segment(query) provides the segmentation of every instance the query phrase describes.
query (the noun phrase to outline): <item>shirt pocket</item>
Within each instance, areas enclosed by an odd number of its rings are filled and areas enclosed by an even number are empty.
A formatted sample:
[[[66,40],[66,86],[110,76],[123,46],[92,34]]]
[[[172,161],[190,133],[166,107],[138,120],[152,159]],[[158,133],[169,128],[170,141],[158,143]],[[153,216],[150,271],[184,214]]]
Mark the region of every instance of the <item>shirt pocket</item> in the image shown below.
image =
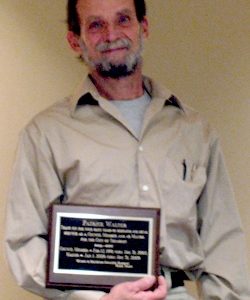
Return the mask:
[[[162,172],[161,177],[162,183],[161,187],[162,191],[162,196],[163,206],[165,209],[165,214],[167,215],[167,219],[172,221],[174,219],[181,221],[187,221],[191,218],[196,220],[197,214],[197,202],[201,194],[206,182],[207,177],[205,167],[196,164],[191,161],[186,160],[180,161],[176,161],[166,158]]]

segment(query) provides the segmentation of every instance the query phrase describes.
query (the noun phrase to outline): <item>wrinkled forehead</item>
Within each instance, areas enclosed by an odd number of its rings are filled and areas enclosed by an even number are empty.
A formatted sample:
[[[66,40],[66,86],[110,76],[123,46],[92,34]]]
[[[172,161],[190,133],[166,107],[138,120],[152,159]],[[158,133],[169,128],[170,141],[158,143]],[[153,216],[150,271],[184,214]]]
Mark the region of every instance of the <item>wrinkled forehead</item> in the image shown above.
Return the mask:
[[[84,23],[91,18],[100,18],[109,19],[114,17],[120,14],[124,13],[136,16],[136,13],[134,4],[134,0],[78,0],[77,6],[77,10],[80,20],[81,24],[85,24]]]

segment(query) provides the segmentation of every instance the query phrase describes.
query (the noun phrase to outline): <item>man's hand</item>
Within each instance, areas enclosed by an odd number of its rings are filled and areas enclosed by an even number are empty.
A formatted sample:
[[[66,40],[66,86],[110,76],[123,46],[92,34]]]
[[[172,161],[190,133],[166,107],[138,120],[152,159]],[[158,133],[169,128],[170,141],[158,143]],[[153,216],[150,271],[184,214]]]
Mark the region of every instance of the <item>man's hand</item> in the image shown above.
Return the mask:
[[[133,282],[127,282],[119,284],[113,287],[108,294],[102,297],[101,300],[165,300],[167,293],[167,286],[165,278],[162,276],[158,277],[158,287],[153,290],[149,290],[154,284],[157,279],[153,276],[149,276],[144,278],[143,278]]]

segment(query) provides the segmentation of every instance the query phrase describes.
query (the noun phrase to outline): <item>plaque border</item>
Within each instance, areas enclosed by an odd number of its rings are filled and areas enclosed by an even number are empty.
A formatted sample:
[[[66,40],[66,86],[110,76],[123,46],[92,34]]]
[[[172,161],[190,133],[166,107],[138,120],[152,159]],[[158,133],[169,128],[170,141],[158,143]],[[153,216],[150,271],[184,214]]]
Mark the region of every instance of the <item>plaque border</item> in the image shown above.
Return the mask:
[[[114,275],[96,275],[72,274],[69,272],[58,273],[54,272],[54,266],[55,252],[59,249],[55,249],[56,243],[57,217],[58,214],[80,214],[104,216],[108,216],[112,219],[117,216],[126,218],[141,219],[147,219],[152,220],[152,237],[151,258],[149,258],[151,262],[151,273],[146,274],[157,276],[159,275],[159,237],[160,215],[160,208],[148,208],[109,206],[99,206],[83,205],[55,204],[50,207],[49,228],[48,255],[47,261],[46,284],[46,288],[73,289],[87,289],[108,291],[112,286],[125,281],[132,281],[147,275],[139,276],[136,272],[134,276],[133,273],[123,275],[118,272],[120,276]]]

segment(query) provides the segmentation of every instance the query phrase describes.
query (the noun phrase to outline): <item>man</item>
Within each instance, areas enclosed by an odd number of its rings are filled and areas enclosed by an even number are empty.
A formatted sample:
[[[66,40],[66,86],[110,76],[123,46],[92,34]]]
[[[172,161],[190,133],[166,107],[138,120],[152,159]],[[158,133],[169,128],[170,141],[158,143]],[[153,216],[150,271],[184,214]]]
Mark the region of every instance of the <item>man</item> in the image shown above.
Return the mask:
[[[22,133],[10,196],[7,220],[7,253],[11,267],[20,285],[48,299],[133,300],[190,299],[183,285],[183,279],[198,280],[201,286],[201,293],[204,299],[250,300],[248,278],[244,256],[244,243],[239,217],[236,209],[216,133],[197,113],[187,108],[167,90],[142,75],[142,63],[141,54],[144,40],[148,35],[148,22],[146,17],[144,1],[134,0],[68,0],[68,15],[69,31],[67,37],[72,49],[83,58],[89,69],[89,76],[71,98],[57,104],[35,117]],[[46,236],[48,223],[47,212],[51,204],[60,202],[73,204],[116,205],[142,207],[161,207],[160,260],[164,276],[158,278],[148,277],[136,281],[119,284],[106,294],[94,291],[62,291],[45,288],[45,268],[47,252]],[[157,279],[159,285],[156,289],[150,290]]]

